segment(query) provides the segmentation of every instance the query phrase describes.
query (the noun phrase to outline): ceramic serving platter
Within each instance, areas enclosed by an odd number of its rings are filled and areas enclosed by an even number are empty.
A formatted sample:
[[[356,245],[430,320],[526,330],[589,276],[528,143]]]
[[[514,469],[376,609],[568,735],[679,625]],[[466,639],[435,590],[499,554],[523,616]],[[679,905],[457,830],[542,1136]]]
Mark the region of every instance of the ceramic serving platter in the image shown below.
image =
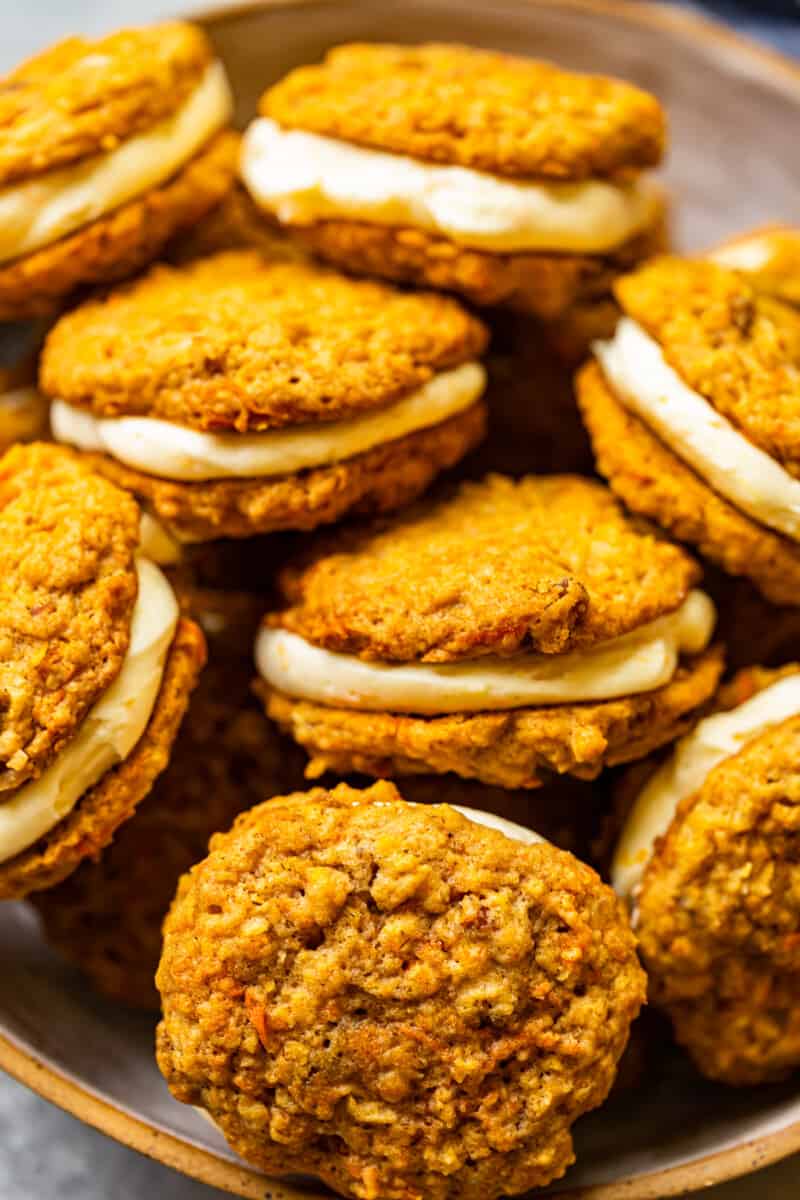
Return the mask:
[[[247,5],[202,15],[235,83],[240,124],[251,118],[262,88],[294,65],[319,58],[329,45],[345,40],[456,40],[549,58],[570,67],[611,73],[633,80],[658,94],[670,112],[673,148],[665,175],[674,199],[674,231],[679,246],[698,250],[757,223],[798,218],[800,74],[788,61],[740,41],[719,27],[659,6],[597,0],[304,0]],[[22,904],[0,905],[0,1065],[48,1098],[119,1139],[199,1179],[239,1195],[264,1200],[297,1200],[326,1193],[309,1181],[272,1182],[237,1161],[211,1124],[171,1099],[153,1063],[151,1020],[99,1002],[43,945],[33,913]],[[577,1200],[647,1200],[674,1195],[739,1175],[800,1149],[800,1082],[762,1089],[726,1090],[700,1081],[676,1052],[650,1068],[640,1089],[620,1096],[575,1126],[578,1163],[550,1192]]]

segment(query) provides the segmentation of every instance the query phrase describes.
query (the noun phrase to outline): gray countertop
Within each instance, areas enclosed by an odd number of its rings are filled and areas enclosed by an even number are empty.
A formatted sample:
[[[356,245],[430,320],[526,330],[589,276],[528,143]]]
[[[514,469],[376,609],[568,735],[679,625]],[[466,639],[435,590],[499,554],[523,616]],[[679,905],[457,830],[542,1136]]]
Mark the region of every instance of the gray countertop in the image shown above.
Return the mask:
[[[124,1200],[139,1200],[146,1195],[162,1200],[207,1200],[222,1193],[185,1179],[104,1137],[42,1100],[13,1081],[0,1075],[0,1200]],[[118,0],[112,5],[103,0],[35,0],[31,6],[16,0],[0,0],[3,28],[0,44],[0,72],[61,34],[77,31],[88,32],[130,21],[142,22],[160,15],[201,6],[180,0]],[[800,55],[800,3],[797,17],[765,15],[763,3],[740,4],[730,0],[713,0],[709,3],[689,5],[736,24],[742,29],[772,42],[785,52]],[[762,1200],[766,1196],[787,1200],[800,1192],[800,1159],[793,1159],[752,1177],[703,1192],[709,1200]]]

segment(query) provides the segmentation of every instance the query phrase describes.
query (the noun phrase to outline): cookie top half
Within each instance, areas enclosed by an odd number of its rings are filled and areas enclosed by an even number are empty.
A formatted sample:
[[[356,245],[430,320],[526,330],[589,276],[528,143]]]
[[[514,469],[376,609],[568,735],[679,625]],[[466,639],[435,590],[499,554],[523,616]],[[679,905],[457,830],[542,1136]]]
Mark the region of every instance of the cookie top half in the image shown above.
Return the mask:
[[[138,592],[134,556],[139,538],[139,510],[133,498],[82,466],[70,452],[42,444],[13,448],[0,462],[0,795],[39,774],[77,730],[92,705],[117,677],[129,643],[131,617]]]
[[[800,312],[761,292],[745,275],[710,262],[665,256],[616,281],[615,292],[623,311],[657,341],[667,362],[688,386],[698,392],[752,442],[784,465],[785,469],[800,478]]]
[[[143,415],[158,417],[202,430],[251,432],[306,422],[331,421],[387,405],[422,386],[433,374],[479,356],[487,342],[486,328],[455,301],[433,293],[404,293],[383,284],[349,279],[334,272],[299,262],[267,262],[256,251],[231,251],[178,267],[157,266],[138,280],[75,309],[56,324],[44,347],[40,381],[44,392],[102,416]]]
[[[427,161],[473,168],[501,176],[572,180],[614,176],[626,171],[659,163],[665,143],[665,116],[656,98],[631,85],[609,78],[567,72],[547,63],[458,45],[434,44],[415,46],[350,44],[331,50],[321,64],[298,68],[264,94],[259,111],[283,125]]]
[[[72,36],[25,62],[0,81],[0,187],[37,176],[43,172],[113,150],[119,142],[151,127],[177,110],[198,82],[214,55],[209,41],[200,29],[184,22],[168,22],[146,28],[123,30],[95,40]]]
[[[450,498],[409,511],[394,522],[362,533],[347,532],[325,539],[309,559],[287,568],[281,577],[286,609],[272,618],[275,623],[326,649],[387,661],[449,662],[490,654],[511,655],[523,649],[556,654],[617,637],[680,607],[700,573],[697,564],[685,552],[628,519],[605,486],[574,476],[531,477],[516,480],[497,475],[464,486]]]

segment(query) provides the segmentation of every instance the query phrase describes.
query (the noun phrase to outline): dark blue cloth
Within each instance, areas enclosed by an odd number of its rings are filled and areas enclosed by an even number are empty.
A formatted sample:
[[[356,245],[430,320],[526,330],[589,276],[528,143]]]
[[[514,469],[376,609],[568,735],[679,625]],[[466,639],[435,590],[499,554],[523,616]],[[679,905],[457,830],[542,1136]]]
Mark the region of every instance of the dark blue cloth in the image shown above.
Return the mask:
[[[701,3],[684,0],[683,7],[692,8],[731,25],[742,33],[765,42],[787,54],[800,58],[800,0],[705,0]]]

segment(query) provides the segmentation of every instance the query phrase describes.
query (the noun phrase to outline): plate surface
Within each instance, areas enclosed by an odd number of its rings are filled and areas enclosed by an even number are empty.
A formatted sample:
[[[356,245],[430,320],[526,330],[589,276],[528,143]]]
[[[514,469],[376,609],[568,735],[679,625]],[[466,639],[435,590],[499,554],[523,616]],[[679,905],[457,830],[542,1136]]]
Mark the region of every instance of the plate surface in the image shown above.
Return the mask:
[[[590,0],[522,0],[476,3],[465,0],[301,0],[242,7],[205,18],[237,90],[239,121],[249,120],[263,87],[294,65],[319,58],[328,46],[343,40],[457,40],[550,58],[571,67],[620,74],[656,91],[670,112],[674,148],[665,175],[675,200],[675,237],[684,248],[698,249],[754,224],[797,218],[798,171],[796,133],[800,119],[800,74],[790,64],[695,18],[648,6]],[[33,914],[22,904],[0,905],[0,1064],[48,1098],[128,1144],[217,1187],[260,1200],[293,1200],[322,1194],[313,1184],[270,1182],[237,1161],[212,1126],[170,1097],[152,1060],[152,1022],[101,1003],[43,946]],[[578,1164],[551,1192],[575,1200],[650,1200],[715,1183],[756,1168],[800,1148],[800,1083],[765,1089],[725,1090],[700,1081],[677,1054],[633,1095],[620,1097],[576,1125]]]

